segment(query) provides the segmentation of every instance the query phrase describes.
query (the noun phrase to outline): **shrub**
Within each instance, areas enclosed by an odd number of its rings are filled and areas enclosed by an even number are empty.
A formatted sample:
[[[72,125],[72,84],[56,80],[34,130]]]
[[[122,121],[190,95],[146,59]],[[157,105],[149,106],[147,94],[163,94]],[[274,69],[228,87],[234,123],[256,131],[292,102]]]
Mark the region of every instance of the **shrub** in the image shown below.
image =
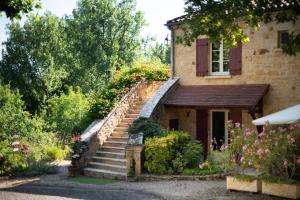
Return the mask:
[[[65,159],[68,155],[69,152],[67,148],[63,149],[58,146],[51,146],[45,149],[46,158],[50,161],[61,160]]]
[[[204,169],[197,168],[193,169],[184,169],[183,172],[184,175],[207,175],[220,173],[224,172],[220,169],[218,168]]]
[[[300,129],[300,124],[292,125],[288,127],[272,127],[268,124],[266,124],[263,131],[259,134],[252,130],[248,129],[244,131],[238,126],[230,126],[233,139],[228,147],[229,155],[229,162],[235,167],[237,166],[246,168],[251,167],[270,176],[275,176],[285,178],[292,178],[295,172],[297,167],[300,168],[300,151],[299,146],[297,146]]]
[[[107,115],[111,110],[114,106],[114,101],[105,99],[101,97],[97,97],[95,101],[96,102],[93,102],[89,111],[89,115],[88,113],[90,119],[102,119],[106,117]]]
[[[227,158],[228,154],[227,151],[222,151],[214,150],[216,151],[211,151],[208,155],[208,156],[207,160],[215,167],[225,170],[227,170],[228,166],[227,161],[228,159]]]
[[[172,160],[172,165],[174,172],[178,173],[182,173],[185,167],[186,167],[186,163],[183,157],[180,153],[177,153],[175,158],[176,159]]]
[[[60,140],[63,145],[64,145],[70,141],[72,134],[73,134],[82,130],[87,126],[90,121],[88,117],[88,113],[90,106],[88,99],[81,92],[79,87],[74,90],[71,86],[68,90],[67,94],[62,93],[58,96],[52,98],[48,100],[47,113],[46,117],[52,131],[57,132]]]
[[[150,138],[146,139],[145,144],[145,166],[149,172],[157,174],[164,174],[169,172],[167,171],[177,171],[180,167],[180,158],[173,162],[178,154],[178,153],[182,153],[183,148],[185,148],[191,139],[189,134],[184,132],[171,131],[167,136],[163,137],[158,137]],[[171,169],[175,167],[177,169]]]
[[[203,160],[204,159],[203,148],[202,144],[193,142],[191,142],[184,148],[183,152],[183,156],[184,160],[189,168],[194,168],[200,165],[198,164],[201,163]]]
[[[160,126],[160,125],[155,122],[145,118],[138,118],[131,124],[128,130],[128,133],[131,134],[137,134],[141,132],[143,132],[144,136],[144,138],[150,138],[156,136],[162,136],[163,132]]]

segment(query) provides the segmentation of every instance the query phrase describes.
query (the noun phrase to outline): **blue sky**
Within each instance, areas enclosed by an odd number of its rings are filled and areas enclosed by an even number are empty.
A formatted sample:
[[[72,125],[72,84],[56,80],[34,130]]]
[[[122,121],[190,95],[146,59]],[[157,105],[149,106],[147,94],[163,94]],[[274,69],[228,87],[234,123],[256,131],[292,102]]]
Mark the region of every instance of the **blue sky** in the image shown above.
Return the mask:
[[[167,20],[174,18],[183,14],[184,0],[137,0],[137,9],[142,11],[148,24],[144,29],[141,35],[146,36],[149,34],[156,37],[157,40],[162,43],[164,39],[169,33],[168,29],[164,25]],[[77,0],[42,0],[42,10],[36,11],[42,15],[47,9],[56,15],[61,16],[67,14],[71,14],[72,10],[76,7]],[[3,13],[0,19],[0,44],[5,41],[7,37],[5,29],[6,25],[9,21],[5,16]]]

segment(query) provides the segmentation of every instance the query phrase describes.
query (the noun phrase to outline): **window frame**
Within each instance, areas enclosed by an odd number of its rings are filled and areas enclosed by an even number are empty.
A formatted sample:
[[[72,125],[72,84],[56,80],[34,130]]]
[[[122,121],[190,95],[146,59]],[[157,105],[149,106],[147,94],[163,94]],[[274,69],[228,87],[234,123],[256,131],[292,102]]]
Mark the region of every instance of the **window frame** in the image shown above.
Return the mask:
[[[219,72],[214,72],[212,71],[213,67],[212,65],[213,63],[213,49],[212,47],[213,43],[210,43],[210,60],[209,71],[210,75],[216,76],[220,75],[218,76],[230,75],[229,66],[230,57],[229,55],[228,62],[228,71],[224,71],[224,47],[223,40],[221,40],[219,50]],[[229,49],[228,49],[229,51],[231,50]]]
[[[282,39],[284,33],[285,34],[289,34],[288,30],[279,30],[277,33],[277,38],[278,36],[277,41],[277,48],[283,49],[281,48],[286,44],[284,43],[283,42],[283,37]]]

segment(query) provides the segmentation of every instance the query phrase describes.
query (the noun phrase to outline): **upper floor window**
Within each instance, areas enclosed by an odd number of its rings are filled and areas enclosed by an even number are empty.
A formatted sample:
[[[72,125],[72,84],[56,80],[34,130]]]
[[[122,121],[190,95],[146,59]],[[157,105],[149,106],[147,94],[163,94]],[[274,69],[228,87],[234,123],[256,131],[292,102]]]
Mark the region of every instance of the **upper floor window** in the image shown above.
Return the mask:
[[[288,31],[284,30],[282,31],[278,31],[278,48],[282,48],[283,46],[287,44],[288,40]]]
[[[229,73],[229,48],[227,44],[222,41],[218,43],[212,43],[211,46],[211,61],[210,74],[213,75],[228,75]]]

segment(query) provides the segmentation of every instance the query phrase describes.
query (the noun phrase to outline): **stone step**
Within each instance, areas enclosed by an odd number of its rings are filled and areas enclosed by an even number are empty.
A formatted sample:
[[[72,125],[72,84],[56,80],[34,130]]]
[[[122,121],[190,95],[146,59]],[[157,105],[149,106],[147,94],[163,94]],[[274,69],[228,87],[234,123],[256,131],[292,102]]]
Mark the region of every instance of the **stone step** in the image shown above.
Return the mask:
[[[138,118],[139,114],[127,114],[126,118],[134,118],[134,119]]]
[[[130,114],[139,114],[141,110],[142,109],[133,109],[128,112]]]
[[[120,137],[116,136],[112,136],[108,138],[107,141],[118,141],[127,142],[128,140],[128,136],[122,136]]]
[[[103,170],[91,168],[85,168],[84,171],[84,175],[93,177],[104,178],[121,179],[122,179],[122,180],[126,178],[127,174],[128,173],[122,172],[118,172],[107,170]]]
[[[121,147],[109,146],[104,146],[100,147],[99,151],[103,150],[101,151],[112,152],[121,153],[125,153],[125,147]]]
[[[105,163],[95,162],[89,162],[88,165],[89,168],[99,169],[103,170],[107,170],[117,172],[126,172],[126,165],[114,165]]]
[[[127,131],[128,129],[128,127],[122,127],[118,126],[113,130],[116,131]]]
[[[111,135],[111,137],[128,137],[128,132],[126,131],[120,131],[122,132],[119,131],[117,132],[113,132]]]
[[[103,147],[107,146],[120,147],[125,147],[127,145],[127,141],[123,142],[124,141],[106,141],[103,145]]]
[[[124,153],[112,152],[100,150],[101,151],[97,151],[97,156],[102,157],[113,158],[124,159],[125,157],[125,151]]]
[[[121,123],[127,123],[131,124],[136,118],[134,118],[126,117],[122,119]]]
[[[125,122],[122,120],[118,125],[118,126],[125,127],[129,127],[130,126],[132,122]],[[133,119],[133,121],[134,121],[134,120]]]
[[[98,162],[110,164],[117,165],[126,165],[126,159],[109,158],[105,157],[99,157],[96,156],[92,157],[92,158],[94,162]]]

